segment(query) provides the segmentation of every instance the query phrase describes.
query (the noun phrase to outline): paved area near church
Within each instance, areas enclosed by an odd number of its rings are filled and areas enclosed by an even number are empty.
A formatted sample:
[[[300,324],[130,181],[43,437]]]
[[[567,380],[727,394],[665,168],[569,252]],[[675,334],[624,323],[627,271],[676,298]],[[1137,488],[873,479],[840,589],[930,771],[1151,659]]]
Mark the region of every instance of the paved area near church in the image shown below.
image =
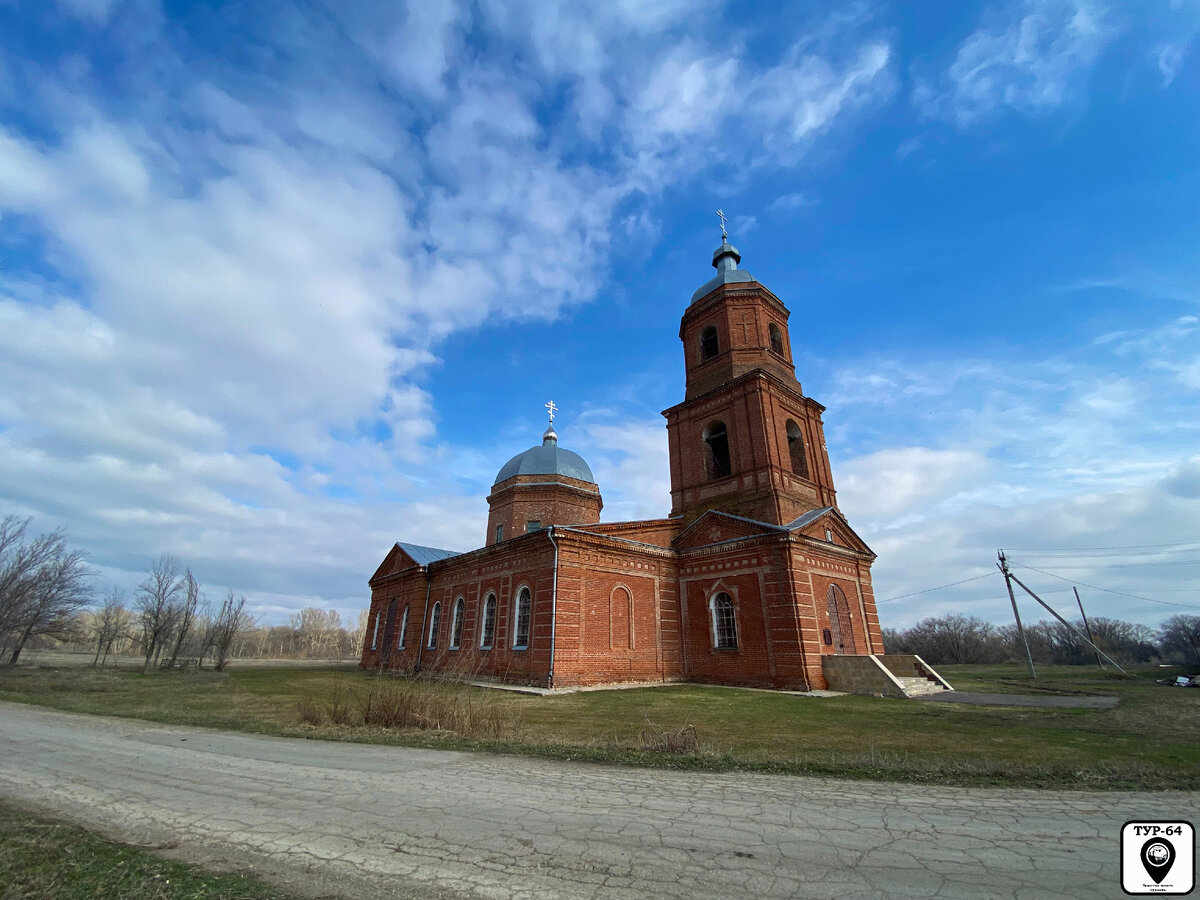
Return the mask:
[[[713,774],[630,769],[510,757],[288,740],[69,714],[0,702],[0,797],[59,815],[135,843],[165,848],[169,855],[254,871],[313,896],[614,898],[677,897],[807,897],[1088,898],[1121,897],[1118,834],[1122,822],[1135,818],[1200,820],[1200,796],[1192,794],[1029,792],[846,782],[748,774]]]
[[[997,694],[955,691],[951,692],[947,692],[916,696],[915,700],[937,702],[1044,708],[1081,708],[1096,709],[1115,708],[1119,703],[1119,698],[1112,696],[1081,695],[1077,696]]]

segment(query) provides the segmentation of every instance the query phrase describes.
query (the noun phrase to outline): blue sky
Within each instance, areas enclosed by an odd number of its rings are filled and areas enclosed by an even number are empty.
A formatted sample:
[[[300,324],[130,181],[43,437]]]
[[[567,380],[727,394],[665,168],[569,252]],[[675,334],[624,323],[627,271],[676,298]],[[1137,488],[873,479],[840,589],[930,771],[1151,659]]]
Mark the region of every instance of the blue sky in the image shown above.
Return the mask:
[[[997,547],[1071,550],[1060,557],[1013,551],[1030,583],[1064,606],[1077,582],[1092,613],[1148,623],[1200,608],[1200,37],[1200,2],[1068,0],[840,4],[602,3],[186,3],[145,0],[0,1],[0,512],[34,516],[36,529],[66,526],[99,571],[98,585],[132,587],[159,552],[177,553],[213,593],[245,592],[266,622],[313,604],[354,616],[367,600],[366,578],[395,539],[465,550],[483,543],[488,488],[503,462],[540,439],[547,399],[560,405],[559,438],[593,465],[612,521],[669,512],[664,410],[683,396],[678,320],[694,289],[708,279],[721,206],[746,268],[788,304],[798,378],[821,404],[843,512],[879,554],[874,576],[885,627],[953,611],[1004,622],[1011,613],[993,562]]]

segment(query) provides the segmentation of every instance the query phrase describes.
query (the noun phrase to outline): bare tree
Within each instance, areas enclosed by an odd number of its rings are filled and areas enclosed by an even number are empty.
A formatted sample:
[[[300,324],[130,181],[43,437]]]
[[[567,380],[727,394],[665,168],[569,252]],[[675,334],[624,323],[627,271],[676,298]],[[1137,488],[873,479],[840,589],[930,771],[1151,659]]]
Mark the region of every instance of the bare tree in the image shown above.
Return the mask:
[[[236,601],[231,590],[215,621],[212,631],[213,636],[212,643],[216,671],[223,671],[228,659],[230,649],[238,635],[247,630],[253,625],[252,618],[245,611],[246,597],[241,595]]]
[[[1163,622],[1158,632],[1161,654],[1165,659],[1178,660],[1187,666],[1193,660],[1200,665],[1200,616],[1181,614],[1175,614]]]
[[[181,597],[185,589],[185,583],[179,560],[170,554],[162,554],[147,571],[147,578],[137,587],[135,607],[139,615],[142,631],[142,648],[145,659],[143,672],[149,672],[152,663],[163,651],[174,631],[180,616]]]
[[[114,587],[105,594],[104,605],[93,616],[92,638],[96,644],[96,653],[93,663],[93,667],[98,665],[102,667],[106,662],[115,642],[128,634],[131,620],[129,611],[125,606],[125,595],[123,591]]]
[[[75,614],[91,600],[90,576],[83,553],[66,545],[66,533],[60,530],[26,541],[25,535],[29,520],[7,515],[0,523],[0,640],[9,651],[8,665],[15,665],[28,641],[38,635],[65,633],[74,625]]]
[[[311,607],[307,607],[289,617],[289,623],[294,632],[301,652],[308,657],[331,655],[332,646],[339,636],[341,625],[340,617],[336,610],[327,610]]]
[[[183,601],[179,608],[175,630],[175,639],[171,656],[167,664],[167,668],[175,668],[180,651],[184,644],[195,618],[201,595],[198,581],[194,577],[188,568],[184,575],[184,596]]]
[[[981,663],[997,661],[1003,655],[996,627],[975,617],[951,614],[924,619],[905,631],[888,630],[884,635],[885,645],[890,653],[914,653],[930,663]]]

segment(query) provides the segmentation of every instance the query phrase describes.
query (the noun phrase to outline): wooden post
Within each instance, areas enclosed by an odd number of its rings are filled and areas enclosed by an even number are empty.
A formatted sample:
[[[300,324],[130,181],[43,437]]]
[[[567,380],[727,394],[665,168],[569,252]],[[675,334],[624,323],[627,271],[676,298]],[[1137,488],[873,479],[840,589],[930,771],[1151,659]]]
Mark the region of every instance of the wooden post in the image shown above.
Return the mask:
[[[998,550],[998,567],[1004,576],[1019,635],[1024,647],[1029,672],[1032,679],[1037,680],[1036,673],[1031,653],[1015,599],[1015,595],[1011,583],[1011,577],[1003,550]]]

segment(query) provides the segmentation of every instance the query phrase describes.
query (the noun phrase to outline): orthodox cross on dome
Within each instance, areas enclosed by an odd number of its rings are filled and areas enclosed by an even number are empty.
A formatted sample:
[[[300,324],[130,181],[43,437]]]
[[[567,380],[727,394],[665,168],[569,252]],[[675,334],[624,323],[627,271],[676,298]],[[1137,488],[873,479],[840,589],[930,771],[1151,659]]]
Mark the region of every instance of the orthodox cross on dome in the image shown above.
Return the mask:
[[[552,427],[555,416],[555,413],[559,408],[554,404],[553,399],[544,405],[547,409],[549,414],[549,422]]]
[[[721,222],[722,238],[723,241],[727,240],[726,217],[722,209],[718,209],[715,214],[718,216]]]

